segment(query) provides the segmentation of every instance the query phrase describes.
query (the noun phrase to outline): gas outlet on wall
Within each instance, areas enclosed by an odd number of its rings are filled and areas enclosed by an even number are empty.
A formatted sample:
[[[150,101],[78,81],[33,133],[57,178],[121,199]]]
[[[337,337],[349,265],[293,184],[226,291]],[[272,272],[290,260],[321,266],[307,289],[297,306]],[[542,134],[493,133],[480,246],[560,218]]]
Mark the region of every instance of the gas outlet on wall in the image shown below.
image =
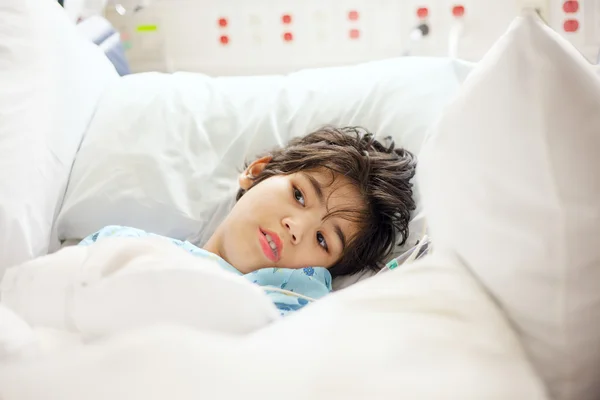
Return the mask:
[[[518,4],[521,10],[530,9],[534,9],[546,23],[549,21],[549,0],[519,0]]]

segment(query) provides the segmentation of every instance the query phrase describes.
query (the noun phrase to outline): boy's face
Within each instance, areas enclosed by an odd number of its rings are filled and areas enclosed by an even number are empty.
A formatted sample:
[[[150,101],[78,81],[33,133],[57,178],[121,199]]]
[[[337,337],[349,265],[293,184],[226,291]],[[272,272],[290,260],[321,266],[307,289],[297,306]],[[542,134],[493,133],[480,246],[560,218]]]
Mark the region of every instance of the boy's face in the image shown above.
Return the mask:
[[[253,186],[252,176],[257,176],[270,161],[265,157],[254,162],[240,177],[240,187],[247,190],[204,248],[222,257],[242,273],[247,273],[263,268],[275,267],[296,269],[310,266],[331,267],[341,258],[345,248],[361,227],[358,224],[336,215],[324,218],[336,210],[347,210],[356,211],[364,208],[364,203],[357,188],[341,175],[335,175],[332,183],[332,173],[326,170],[296,173],[271,177]]]

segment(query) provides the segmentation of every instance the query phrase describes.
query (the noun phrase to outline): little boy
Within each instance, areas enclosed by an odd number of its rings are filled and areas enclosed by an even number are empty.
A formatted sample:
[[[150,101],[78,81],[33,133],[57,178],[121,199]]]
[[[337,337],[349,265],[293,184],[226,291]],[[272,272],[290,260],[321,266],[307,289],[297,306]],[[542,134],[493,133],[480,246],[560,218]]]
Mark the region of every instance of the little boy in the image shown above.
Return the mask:
[[[201,249],[188,242],[168,239],[197,256],[216,259],[220,266],[241,275],[262,286],[274,288],[278,297],[274,302],[282,312],[298,309],[307,303],[307,299],[319,298],[331,291],[331,277],[353,274],[365,269],[379,270],[396,244],[403,244],[407,238],[411,212],[415,209],[411,180],[415,173],[416,161],[411,153],[402,149],[395,149],[393,142],[388,148],[376,140],[373,135],[359,128],[348,127],[343,129],[323,128],[304,137],[292,140],[286,147],[274,150],[250,163],[240,175],[237,202],[229,214]],[[85,239],[81,244],[86,245],[108,236],[156,236],[136,229],[121,227],[107,227]],[[293,293],[294,303],[280,295]]]

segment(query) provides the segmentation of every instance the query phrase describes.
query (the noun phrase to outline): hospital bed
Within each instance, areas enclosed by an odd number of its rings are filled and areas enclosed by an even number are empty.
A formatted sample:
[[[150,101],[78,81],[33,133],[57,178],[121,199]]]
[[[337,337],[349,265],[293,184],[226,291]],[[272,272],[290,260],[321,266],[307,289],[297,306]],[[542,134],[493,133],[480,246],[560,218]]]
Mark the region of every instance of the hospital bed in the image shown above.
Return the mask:
[[[194,73],[148,73],[120,77],[101,49],[82,36],[56,3],[43,0],[8,0],[0,8],[0,53],[9,55],[0,65],[0,178],[0,271],[5,276],[0,291],[0,397],[4,400],[53,399],[278,398],[295,399],[595,399],[598,394],[600,322],[598,197],[597,160],[599,118],[590,112],[600,103],[600,85],[593,69],[568,44],[530,13],[518,19],[479,64],[445,58],[399,58],[333,68],[304,70],[287,75],[216,78]],[[223,311],[203,295],[211,283],[223,284],[225,278],[194,270],[194,261],[169,246],[61,247],[109,224],[123,224],[202,244],[232,205],[239,168],[254,155],[325,124],[361,125],[404,146],[423,159],[415,184],[418,207],[406,246],[413,246],[425,227],[425,209],[435,252],[411,265],[372,278],[352,277],[337,284],[337,291],[285,320],[266,320],[260,294],[244,285],[240,301],[255,305],[253,319],[221,325]],[[149,295],[147,305],[121,293],[102,304],[96,295],[134,287]],[[186,300],[197,306],[189,313],[177,312],[175,319],[154,320],[150,309],[181,311]],[[173,290],[191,282],[200,285],[186,297]],[[190,277],[171,273],[170,260]],[[570,87],[560,76],[576,76]],[[201,310],[214,317],[196,318]],[[173,296],[151,296],[156,290]]]

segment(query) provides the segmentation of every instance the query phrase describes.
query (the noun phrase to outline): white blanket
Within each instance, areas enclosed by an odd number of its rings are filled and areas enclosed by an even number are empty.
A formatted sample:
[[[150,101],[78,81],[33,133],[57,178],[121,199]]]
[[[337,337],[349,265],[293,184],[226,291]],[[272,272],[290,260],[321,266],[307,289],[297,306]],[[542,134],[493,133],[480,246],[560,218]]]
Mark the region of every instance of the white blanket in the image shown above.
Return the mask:
[[[185,326],[151,326],[109,335],[106,339],[38,356],[34,355],[10,362],[0,360],[0,398],[7,400],[59,399],[63,400],[264,399],[323,399],[500,400],[513,399],[546,400],[545,389],[523,352],[519,342],[503,315],[467,271],[448,258],[434,254],[408,268],[398,269],[332,294],[291,316],[245,335],[231,335]],[[110,252],[113,245],[98,248],[86,258],[76,249],[24,266],[19,285],[4,288],[20,291],[29,278],[43,278],[36,273],[46,266],[60,267],[61,261],[77,256],[95,273],[86,275],[100,290],[102,281],[129,274],[122,267],[131,267],[142,281],[161,287],[162,271],[186,264],[187,257],[141,244],[134,250]],[[72,313],[61,311],[45,323],[65,324],[66,314],[83,331],[96,333],[108,314],[97,312],[94,320],[75,309]],[[258,327],[268,319],[262,292],[246,292],[249,303],[254,301],[252,319]],[[43,315],[20,301],[28,295],[22,293],[10,301],[29,322]],[[161,296],[179,296],[179,290],[194,297],[182,279],[180,287],[162,287]],[[28,328],[21,323],[12,323],[14,337],[20,337]],[[0,315],[0,342],[10,336]],[[38,282],[36,291],[51,299],[42,282]],[[133,303],[118,292],[121,303],[143,306],[143,302]],[[120,316],[113,325],[115,332],[123,329],[123,322]],[[159,274],[152,282],[141,269]],[[257,318],[256,308],[265,310],[263,318]],[[164,321],[168,316],[159,308],[159,315]],[[44,275],[44,281],[52,278],[49,273]],[[238,289],[246,290],[246,285],[239,284]],[[41,309],[42,299],[35,305]]]
[[[220,268],[216,263],[206,259],[199,259],[164,241],[149,239],[120,239],[106,239],[89,247],[71,247],[8,270],[1,284],[1,301],[32,326],[57,329],[79,334],[86,339],[102,337],[126,330],[159,324],[175,324],[222,333],[237,334],[251,332],[279,318],[279,313],[267,295],[257,286]]]

